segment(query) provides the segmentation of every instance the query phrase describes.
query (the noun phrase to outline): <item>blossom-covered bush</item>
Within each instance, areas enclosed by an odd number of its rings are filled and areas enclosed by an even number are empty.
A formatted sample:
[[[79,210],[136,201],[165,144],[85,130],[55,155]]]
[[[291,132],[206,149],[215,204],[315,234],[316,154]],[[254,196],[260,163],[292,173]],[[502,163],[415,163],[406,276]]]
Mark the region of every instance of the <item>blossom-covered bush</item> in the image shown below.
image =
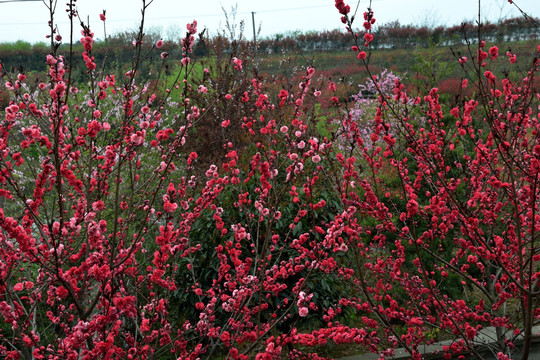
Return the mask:
[[[379,91],[384,96],[387,102],[392,102],[394,107],[401,106],[399,101],[393,102],[393,98],[394,89],[401,84],[401,79],[391,71],[384,69],[381,73],[368,78],[365,83],[357,85],[360,89],[357,94],[352,95],[353,105],[349,111],[350,119],[344,124],[339,121],[334,122],[337,137],[336,144],[341,151],[351,151],[355,146],[356,141],[350,136],[357,133],[368,148],[373,148],[373,144],[382,143],[382,139],[378,136],[372,136],[374,124],[373,120],[377,114],[377,110],[379,105]],[[390,123],[386,123],[387,131],[395,136],[395,126]],[[351,129],[350,125],[354,125],[354,129]]]
[[[240,51],[198,71],[193,51],[198,23],[188,22],[183,40],[177,80],[139,83],[140,61],[147,52],[161,51],[162,43],[146,44],[142,25],[149,2],[143,0],[143,18],[134,46],[133,66],[121,76],[103,73],[93,57],[94,33],[84,24],[80,40],[85,50],[80,54],[62,54],[51,1],[51,53],[46,57],[48,81],[32,86],[24,73],[1,72],[9,97],[0,126],[0,354],[7,359],[196,359],[200,358],[263,359],[318,359],[329,344],[352,344],[389,358],[398,347],[421,359],[421,345],[433,343],[437,337],[454,341],[441,349],[445,357],[467,354],[483,357],[486,347],[479,347],[477,336],[484,328],[494,327],[497,339],[486,348],[503,360],[512,357],[517,347],[526,359],[538,316],[537,184],[539,171],[538,108],[540,97],[533,83],[539,62],[535,57],[525,76],[515,79],[491,72],[485,59],[517,63],[515,56],[497,57],[499,49],[481,42],[469,46],[468,62],[458,57],[466,77],[478,85],[478,96],[452,108],[440,102],[436,87],[423,96],[411,98],[398,78],[373,82],[373,113],[350,111],[338,100],[336,83],[313,84],[316,69],[307,66],[296,85],[271,94],[263,76],[246,78],[252,64]],[[334,2],[351,34],[352,48],[368,71],[374,14],[370,8],[364,15],[364,32],[354,32],[348,4]],[[339,118],[339,138],[324,137],[317,127],[317,107],[322,97],[330,98],[334,118]],[[221,141],[222,156],[200,156],[201,141],[213,123],[213,145]],[[77,57],[85,63],[87,83],[77,83],[71,67]],[[71,20],[76,16],[75,1],[67,3]],[[173,59],[163,51],[160,69]]]

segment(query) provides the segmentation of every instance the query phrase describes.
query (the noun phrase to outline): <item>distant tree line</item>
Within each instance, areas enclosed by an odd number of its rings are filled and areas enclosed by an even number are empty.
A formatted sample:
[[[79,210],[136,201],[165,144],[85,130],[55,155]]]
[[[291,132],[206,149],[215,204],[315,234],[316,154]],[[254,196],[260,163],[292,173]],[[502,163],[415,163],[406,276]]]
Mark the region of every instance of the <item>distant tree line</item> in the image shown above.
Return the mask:
[[[540,19],[519,17],[506,19],[497,23],[485,22],[479,29],[477,24],[471,21],[449,27],[441,26],[433,27],[425,26],[403,25],[398,20],[374,27],[374,41],[370,44],[375,48],[401,49],[415,47],[446,46],[457,46],[465,44],[466,40],[476,38],[480,29],[483,39],[489,42],[504,43],[525,40],[535,40],[540,38]],[[338,30],[329,30],[320,32],[293,32],[260,39],[257,44],[260,52],[267,54],[298,51],[343,51],[348,49],[351,42],[351,34]],[[133,46],[132,42],[136,35],[133,31],[126,31],[109,36],[106,41],[97,40],[92,52],[97,64],[105,63],[112,69],[105,69],[111,72],[119,73],[131,65]],[[0,59],[6,68],[15,67],[26,72],[33,71],[43,71],[45,67],[44,57],[50,50],[46,43],[31,44],[23,41],[0,44]],[[195,56],[205,56],[209,46],[216,42],[227,48],[233,47],[225,35],[199,37],[194,50]],[[172,60],[180,57],[181,47],[177,42],[167,41],[162,51],[168,52]],[[159,31],[150,31],[144,37],[148,48],[161,38]],[[82,51],[82,45],[75,48],[74,66],[81,67],[81,76],[84,71],[84,65],[79,55]],[[150,64],[155,61],[161,61],[154,51],[145,60]],[[70,49],[66,46],[61,46],[59,50],[67,56]],[[144,74],[151,78],[152,73]]]
[[[398,48],[439,46],[455,46],[464,44],[466,40],[476,38],[479,30],[475,22],[470,21],[449,27],[442,26],[432,27],[425,26],[403,25],[398,20],[374,27],[374,40],[370,45],[375,47]],[[261,50],[268,53],[298,49],[306,51],[336,51],[345,50],[349,48],[351,34],[338,30],[302,33],[296,32],[288,34],[278,34],[272,37],[261,40],[258,45]],[[480,28],[483,39],[489,42],[503,43],[524,40],[537,40],[540,36],[540,19],[519,17],[506,19],[498,23],[484,22]]]

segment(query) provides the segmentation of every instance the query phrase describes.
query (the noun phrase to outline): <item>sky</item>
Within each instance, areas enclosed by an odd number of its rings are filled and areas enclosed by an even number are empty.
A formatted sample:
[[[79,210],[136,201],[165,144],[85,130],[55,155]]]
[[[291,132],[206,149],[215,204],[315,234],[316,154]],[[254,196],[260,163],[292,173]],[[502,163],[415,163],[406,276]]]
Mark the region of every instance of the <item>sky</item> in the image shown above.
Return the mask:
[[[225,19],[224,10],[230,14],[236,7],[236,18],[229,16],[230,21],[237,24],[243,19],[245,26],[244,34],[249,39],[253,38],[252,17],[253,11],[256,29],[260,30],[258,37],[269,37],[273,35],[297,31],[319,31],[343,28],[333,0],[153,0],[147,10],[146,21],[147,27],[161,32],[164,39],[184,36],[186,22],[197,20],[201,31],[205,26],[210,34],[216,34],[225,28]],[[396,20],[402,24],[425,25],[443,25],[450,26],[458,24],[465,20],[472,20],[478,17],[478,0],[372,0],[372,6],[377,22],[381,24]],[[48,40],[44,37],[48,32],[48,10],[42,0],[0,0],[0,42],[11,42],[22,40],[33,43]],[[104,34],[103,25],[99,19],[99,14],[106,9],[106,34],[136,29],[141,14],[142,0],[77,0],[79,17],[89,21],[97,39],[103,39]],[[506,0],[481,0],[482,19],[494,22],[508,17],[519,16],[519,11]],[[67,0],[57,0],[56,21],[61,35],[68,39],[68,19],[65,9]],[[513,0],[521,9],[531,16],[540,17],[540,7],[537,0]],[[358,10],[361,15],[369,5],[369,0],[360,0]],[[345,0],[354,10],[358,0]]]

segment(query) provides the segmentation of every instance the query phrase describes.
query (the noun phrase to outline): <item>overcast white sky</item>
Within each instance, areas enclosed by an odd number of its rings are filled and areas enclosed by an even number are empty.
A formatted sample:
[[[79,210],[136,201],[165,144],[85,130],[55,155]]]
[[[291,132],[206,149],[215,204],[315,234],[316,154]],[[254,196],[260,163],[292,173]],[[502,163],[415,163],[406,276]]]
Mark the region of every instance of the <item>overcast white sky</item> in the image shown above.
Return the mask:
[[[256,27],[261,29],[261,37],[298,30],[304,31],[315,30],[329,30],[342,27],[333,0],[154,0],[148,9],[146,22],[149,26],[160,29],[165,39],[168,34],[178,32],[183,36],[186,23],[195,19],[199,22],[199,30],[207,26],[209,33],[214,34],[224,27],[225,19],[222,8],[229,12],[233,6],[237,7],[236,21],[245,20],[245,35],[252,39],[252,23],[251,12],[255,12]],[[428,24],[455,25],[464,20],[476,19],[478,0],[373,0],[372,5],[378,23],[384,23],[398,19],[402,24]],[[18,40],[33,42],[44,41],[47,33],[48,10],[42,1],[22,0],[0,0],[0,42],[12,42]],[[90,20],[91,26],[97,38],[103,38],[103,28],[98,14],[105,8],[107,19],[107,30],[109,34],[128,29],[134,29],[140,16],[141,0],[77,0],[80,17]],[[482,10],[483,18],[495,21],[505,17],[518,16],[519,12],[505,0],[482,0]],[[67,38],[67,27],[68,22],[65,7],[66,0],[58,0],[57,11],[57,21],[62,35]],[[531,16],[540,17],[540,9],[539,0],[513,0],[517,5]],[[370,0],[360,0],[359,11],[360,15],[367,7]],[[358,0],[345,1],[354,9]]]

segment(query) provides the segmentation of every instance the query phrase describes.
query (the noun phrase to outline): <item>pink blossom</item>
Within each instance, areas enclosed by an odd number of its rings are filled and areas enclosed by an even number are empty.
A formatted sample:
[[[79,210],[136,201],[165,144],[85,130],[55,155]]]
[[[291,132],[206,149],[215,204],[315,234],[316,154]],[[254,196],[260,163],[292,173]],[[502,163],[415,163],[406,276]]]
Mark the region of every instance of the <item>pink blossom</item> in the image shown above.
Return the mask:
[[[498,47],[496,46],[492,46],[489,50],[489,54],[491,55],[491,59],[493,60],[497,59],[499,51]]]
[[[194,20],[192,23],[188,23],[186,26],[186,27],[188,31],[191,35],[195,34],[197,31],[197,21]]]
[[[175,212],[178,207],[178,204],[167,201],[167,202],[164,203],[164,209],[167,213],[171,213]]]
[[[16,291],[22,291],[24,288],[24,284],[22,283],[18,283],[12,288]]]
[[[130,138],[132,143],[137,146],[143,144],[144,142],[145,135],[145,131],[143,130],[139,131],[135,132],[137,133],[132,134]]]
[[[92,205],[92,209],[95,211],[100,211],[104,209],[105,207],[104,201],[100,200],[95,202]]]
[[[510,63],[514,64],[516,61],[517,55],[515,54],[513,54],[509,51],[508,50],[506,54],[509,59]]]
[[[234,66],[235,64],[235,69],[237,70],[241,70],[242,68],[242,60],[239,59],[235,57],[233,59]]]
[[[370,33],[365,33],[364,38],[365,42],[365,46],[366,45],[370,44],[373,40],[373,35]]]

